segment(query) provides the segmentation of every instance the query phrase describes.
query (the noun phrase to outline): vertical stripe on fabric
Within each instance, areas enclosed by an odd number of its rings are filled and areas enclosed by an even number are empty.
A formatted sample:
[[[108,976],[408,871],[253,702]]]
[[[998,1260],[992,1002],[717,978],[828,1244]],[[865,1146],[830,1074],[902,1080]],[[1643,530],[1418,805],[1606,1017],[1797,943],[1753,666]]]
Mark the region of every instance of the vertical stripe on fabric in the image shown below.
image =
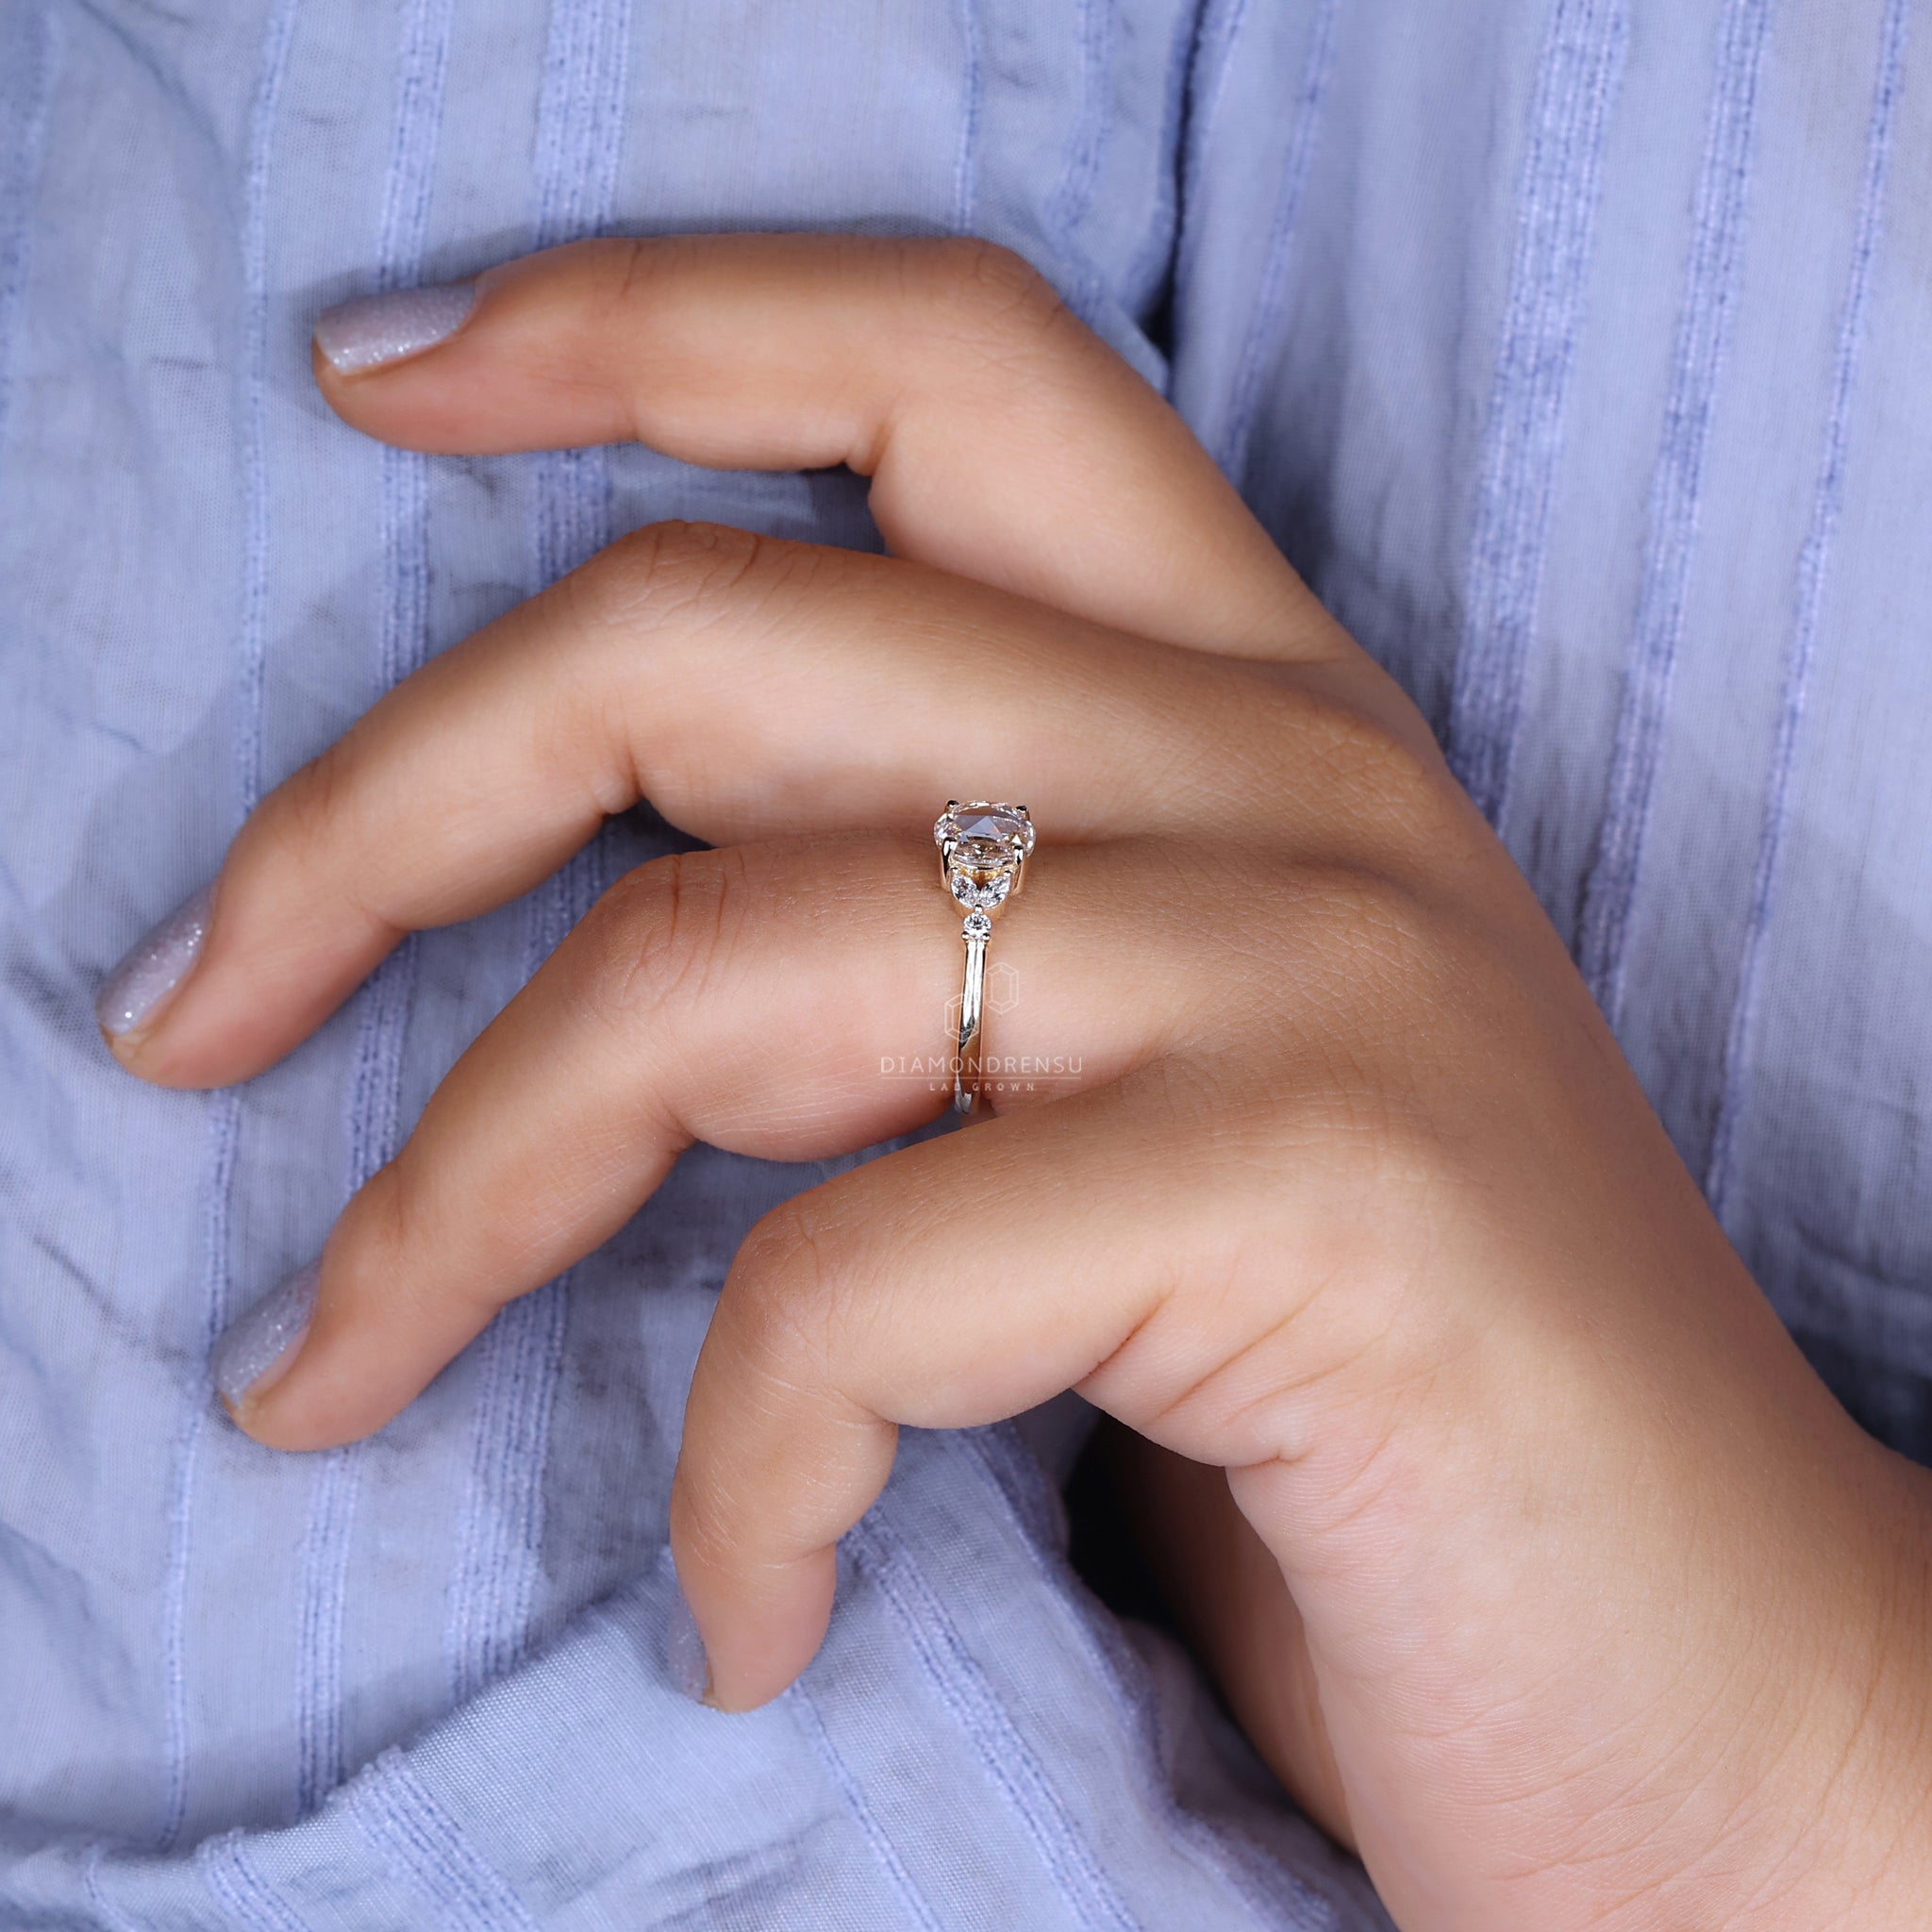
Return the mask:
[[[459,1703],[518,1660],[528,1640],[539,1600],[547,1449],[564,1354],[569,1274],[505,1308],[481,1338],[470,1468],[458,1521],[457,1557],[447,1593],[444,1649],[452,1695]],[[630,0],[553,0],[537,111],[535,246],[547,247],[609,227],[615,213],[629,88]],[[608,451],[592,449],[547,453],[536,459],[535,583],[547,586],[610,542],[614,528]],[[601,893],[607,879],[602,843],[593,841],[527,902],[524,967],[527,979]]]
[[[175,1447],[175,1473],[168,1507],[170,1547],[163,1585],[161,1652],[166,1710],[166,1779],[158,1847],[165,1852],[176,1845],[186,1819],[191,1753],[187,1654],[187,1606],[192,1550],[193,1511],[201,1449],[215,1400],[212,1379],[204,1368],[197,1369]],[[230,1088],[210,1095],[208,1104],[210,1170],[203,1214],[202,1322],[196,1359],[205,1365],[228,1321],[230,1297],[230,1231],[233,1178],[240,1141],[241,1093]]]
[[[1514,252],[1478,471],[1461,629],[1447,736],[1452,767],[1488,819],[1499,824],[1507,799],[1520,719],[1522,690],[1538,615],[1549,522],[1570,378],[1591,263],[1607,130],[1629,35],[1628,0],[1554,0],[1536,83],[1520,189]]]
[[[1138,1924],[1120,1896],[1037,1756],[1020,1734],[985,1673],[885,1513],[875,1509],[846,1539],[855,1559],[877,1588],[908,1639],[911,1652],[945,1709],[961,1730],[1037,1849],[1049,1878],[1075,1918],[1088,1927],[1139,1932]]]
[[[295,1691],[296,1795],[298,1813],[308,1814],[341,1782],[345,1770],[341,1718],[343,1665],[342,1650],[351,1535],[359,1483],[362,1445],[351,1445],[324,1453],[311,1479],[308,1526],[304,1542],[297,1613],[297,1672]]]
[[[262,714],[267,645],[270,505],[268,470],[269,194],[275,129],[299,0],[273,0],[265,23],[247,134],[241,246],[244,314],[239,377],[242,436],[242,574],[238,647],[235,758],[240,823],[253,810],[260,795]],[[170,1552],[163,1592],[161,1648],[166,1701],[166,1783],[158,1847],[165,1852],[177,1842],[187,1816],[191,1751],[187,1655],[187,1615],[195,1491],[202,1443],[214,1408],[213,1386],[205,1365],[229,1317],[232,1193],[242,1118],[240,1090],[213,1093],[208,1101],[210,1173],[205,1210],[202,1329],[198,1360],[179,1437],[169,1505]]]
[[[1726,0],[1720,24],[1718,63],[1693,208],[1691,244],[1659,453],[1652,482],[1642,578],[1597,848],[1587,881],[1578,938],[1578,967],[1613,1028],[1620,1023],[1630,914],[1641,871],[1701,520],[1706,457],[1722,382],[1741,273],[1760,78],[1772,15],[1771,0]]]
[[[104,1844],[97,1842],[88,1846],[82,1857],[81,1870],[82,1887],[88,1900],[107,1932],[150,1932],[108,1895],[101,1875],[101,1867],[106,1851]]]
[[[1064,147],[1061,175],[1043,214],[1066,281],[1068,306],[1090,325],[1096,318],[1105,294],[1105,280],[1076,239],[1079,227],[1091,208],[1103,172],[1113,119],[1113,52],[1116,28],[1114,0],[1079,0],[1075,12],[1081,79],[1081,104]]]
[[[1207,178],[1207,159],[1235,62],[1235,56],[1246,19],[1247,0],[1203,0],[1191,55],[1187,102],[1177,160],[1179,213],[1174,275],[1176,285],[1185,288],[1193,280],[1193,267],[1200,242],[1198,226],[1189,218],[1195,202],[1190,192],[1194,180]]]
[[[600,231],[612,222],[625,130],[624,109],[628,92],[629,0],[553,0],[539,101],[536,147],[537,192],[534,245],[540,249]],[[610,540],[608,460],[605,449],[549,452],[539,459],[536,574],[539,586],[546,585],[578,566]]]
[[[312,1487],[300,1587],[296,1691],[297,1803],[303,1814],[314,1809],[347,1774],[342,1721],[345,1628],[352,1541],[367,1446],[355,1443],[320,1457]],[[375,243],[375,284],[383,291],[418,280],[425,252],[442,113],[454,0],[412,0],[403,18],[395,115]],[[358,1026],[347,1092],[348,1183],[355,1191],[391,1158],[399,1145],[403,1056],[414,991],[419,944],[410,937],[385,960],[359,993]],[[427,654],[428,597],[426,458],[417,453],[386,448],[381,455],[380,540],[384,569],[375,676],[385,691],[417,669]]]
[[[515,1665],[523,1652],[537,1604],[547,1438],[563,1356],[566,1307],[561,1283],[552,1283],[501,1311],[483,1345],[467,1494],[459,1534],[457,1577],[449,1594],[446,1645],[452,1699],[460,1704]]]
[[[1127,300],[1141,309],[1159,295],[1172,268],[1177,244],[1182,165],[1181,150],[1192,53],[1201,28],[1197,15],[1185,7],[1176,7],[1168,54],[1154,205],[1148,211],[1146,231],[1122,279]],[[1134,319],[1146,325],[1150,318],[1137,311]]]
[[[924,1932],[944,1932],[939,1917],[904,1865],[885,1827],[871,1807],[861,1785],[840,1754],[816,1706],[802,1683],[794,1683],[783,1697],[819,1757],[840,1797],[911,1921]]]
[[[1883,224],[1898,101],[1902,92],[1911,0],[1888,0],[1881,25],[1879,57],[1851,263],[1835,350],[1824,437],[1810,521],[1798,558],[1795,607],[1736,992],[1724,1049],[1720,1099],[1706,1179],[1706,1192],[1720,1222],[1724,1220],[1735,1177],[1737,1130],[1750,1093],[1750,1055],[1790,809],[1794,766],[1814,668],[1825,584],[1843,501],[1853,401]]]
[[[977,213],[979,146],[984,106],[983,37],[979,11],[980,0],[959,0],[962,75],[961,125],[955,166],[954,194],[950,226],[953,233],[962,235],[973,233]]]
[[[376,1759],[369,1774],[350,1788],[349,1810],[370,1842],[390,1868],[431,1902],[438,1923],[449,1932],[537,1932],[537,1922],[512,1889],[458,1824],[438,1805],[402,1752],[391,1751]]]
[[[195,1864],[205,1885],[232,1920],[252,1932],[310,1932],[309,1925],[263,1879],[246,1855],[239,1831],[205,1841],[195,1853]]]
[[[240,720],[238,763],[241,812],[244,818],[255,809],[262,794],[264,692],[268,642],[269,554],[271,501],[268,469],[270,291],[269,284],[269,197],[274,131],[298,0],[275,0],[268,17],[259,78],[252,109],[244,198],[243,244],[246,303],[242,364],[242,456],[245,483]]]
[[[51,114],[51,104],[64,43],[56,19],[44,8],[21,8],[9,24],[8,40],[15,42],[14,74],[25,77],[20,112],[0,189],[0,450],[10,413],[14,352],[30,266],[34,191],[39,178]]]
[[[1292,120],[1262,273],[1230,396],[1227,426],[1220,457],[1221,468],[1240,486],[1258,407],[1260,382],[1271,350],[1277,345],[1279,325],[1288,291],[1290,266],[1300,225],[1300,215],[1329,88],[1337,39],[1338,0],[1322,0],[1311,27],[1309,45],[1292,112]]]
[[[313,1810],[348,1773],[341,1723],[344,1668],[343,1648],[352,1537],[367,1445],[352,1444],[319,1456],[311,1489],[298,1599],[296,1698],[297,1806],[302,1814]],[[416,940],[411,936],[384,963],[358,996],[359,1016],[348,1091],[350,1188],[358,1188],[391,1157],[399,1143],[402,1052],[413,991]]]
[[[535,245],[541,249],[597,230],[611,221],[625,145],[631,15],[630,0],[553,0],[538,108]]]

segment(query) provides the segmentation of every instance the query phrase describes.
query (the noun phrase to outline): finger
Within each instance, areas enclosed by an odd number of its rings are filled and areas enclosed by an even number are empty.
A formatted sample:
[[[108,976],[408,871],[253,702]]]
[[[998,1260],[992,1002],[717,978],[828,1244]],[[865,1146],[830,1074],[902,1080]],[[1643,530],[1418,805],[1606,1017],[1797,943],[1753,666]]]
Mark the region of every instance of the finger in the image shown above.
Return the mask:
[[[1202,1076],[1183,1058],[1157,1060],[1125,1080],[905,1150],[800,1196],[761,1222],[734,1262],[694,1374],[670,1513],[675,1563],[708,1657],[710,1700],[727,1710],[752,1707],[781,1692],[817,1650],[830,1607],[837,1541],[859,1520],[887,1480],[899,1424],[954,1428],[1003,1419],[1074,1386],[1133,1426],[1198,1457],[1208,1446],[1197,1392],[1217,1377],[1215,1457],[1260,1460],[1279,1452],[1263,1392],[1281,1376],[1268,1343],[1292,1323],[1290,1294],[1257,1246],[1272,1215],[1229,1109],[1227,1070]],[[1218,1285],[1217,1323],[1171,1318],[1178,1255],[1195,1280]]]
[[[626,1222],[692,1139],[768,1158],[805,1158],[860,1148],[929,1120],[950,1102],[948,1003],[958,998],[963,959],[956,909],[935,883],[929,844],[855,839],[699,853],[645,866],[605,898],[442,1083],[399,1157],[352,1202],[326,1245],[309,1337],[295,1362],[253,1404],[230,1389],[245,1427],[276,1447],[313,1448],[359,1437],[388,1422],[509,1300],[552,1277]],[[1053,893],[1030,892],[999,921],[990,1031],[997,1105],[1020,1105],[1116,1076],[1193,1020],[1191,975],[1174,971],[1174,955],[1195,944],[1187,924],[1135,905],[1122,883],[1165,881],[1179,904],[1177,860],[1142,845],[1053,855]],[[1210,871],[1188,862],[1191,894],[1216,893]]]
[[[198,964],[165,1008],[112,1041],[125,1066],[164,1085],[223,1085],[258,1073],[322,1023],[406,931],[465,919],[530,888],[562,862],[604,820],[647,793],[671,821],[714,842],[812,831],[921,824],[950,793],[1023,799],[1052,840],[1174,830],[1284,844],[1320,825],[1331,844],[1374,776],[1379,813],[1395,812],[1426,768],[1359,714],[1315,698],[1281,668],[1201,655],[1102,630],[1003,593],[889,559],[758,540],[739,532],[669,525],[641,535],[408,679],[266,802],[239,837],[225,865]]]
[[[1061,306],[1048,284],[1018,257],[988,242],[800,235],[742,235],[573,243],[489,271],[457,333],[426,352],[374,368],[339,372],[323,347],[356,360],[370,332],[367,304],[356,328],[325,317],[315,361],[323,394],[357,428],[414,448],[478,453],[637,440],[710,467],[792,470],[844,464],[871,478],[870,508],[892,551],[1113,625],[1203,648],[1302,659],[1353,652],[1185,425],[1159,395]]]

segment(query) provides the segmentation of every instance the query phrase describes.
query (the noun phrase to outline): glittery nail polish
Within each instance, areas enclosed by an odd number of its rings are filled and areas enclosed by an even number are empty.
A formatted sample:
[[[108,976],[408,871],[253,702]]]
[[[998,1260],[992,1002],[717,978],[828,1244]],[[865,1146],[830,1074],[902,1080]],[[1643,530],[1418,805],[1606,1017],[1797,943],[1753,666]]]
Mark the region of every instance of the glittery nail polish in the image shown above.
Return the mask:
[[[355,374],[412,356],[441,342],[461,325],[473,307],[476,289],[474,281],[390,291],[358,297],[323,312],[314,325],[314,340],[336,372]]]
[[[258,1399],[288,1373],[305,1339],[315,1305],[320,1262],[312,1262],[287,1277],[279,1286],[238,1317],[216,1341],[209,1362],[216,1390],[231,1411],[239,1410],[247,1399]]]
[[[206,936],[211,901],[211,888],[203,888],[142,938],[114,968],[95,999],[97,1023],[110,1039],[130,1033],[156,1017],[163,1003],[175,993],[196,963]]]

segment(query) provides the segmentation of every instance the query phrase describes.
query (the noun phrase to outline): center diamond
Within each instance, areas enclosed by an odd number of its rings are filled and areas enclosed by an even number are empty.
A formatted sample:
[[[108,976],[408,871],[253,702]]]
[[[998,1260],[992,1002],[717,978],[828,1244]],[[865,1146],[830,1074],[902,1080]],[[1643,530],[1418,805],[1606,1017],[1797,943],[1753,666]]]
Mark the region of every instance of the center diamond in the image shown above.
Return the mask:
[[[1006,842],[1020,834],[1024,822],[1011,808],[990,805],[965,808],[952,815],[955,835],[962,840]]]
[[[1034,827],[1024,811],[1011,806],[982,801],[954,807],[941,816],[935,826],[935,841],[942,846],[954,842],[954,864],[978,870],[1011,864],[1030,855],[1034,844]]]

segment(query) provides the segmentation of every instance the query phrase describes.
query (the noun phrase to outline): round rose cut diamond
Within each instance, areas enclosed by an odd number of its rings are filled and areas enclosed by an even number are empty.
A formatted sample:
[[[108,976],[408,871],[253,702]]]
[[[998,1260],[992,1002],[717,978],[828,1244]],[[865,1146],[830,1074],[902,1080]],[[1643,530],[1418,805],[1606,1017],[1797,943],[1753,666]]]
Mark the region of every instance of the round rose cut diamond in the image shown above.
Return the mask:
[[[967,804],[952,803],[935,824],[935,840],[941,852],[949,889],[962,906],[984,910],[1002,905],[1012,890],[1022,866],[1033,849],[1035,834],[1025,808],[981,801]]]

